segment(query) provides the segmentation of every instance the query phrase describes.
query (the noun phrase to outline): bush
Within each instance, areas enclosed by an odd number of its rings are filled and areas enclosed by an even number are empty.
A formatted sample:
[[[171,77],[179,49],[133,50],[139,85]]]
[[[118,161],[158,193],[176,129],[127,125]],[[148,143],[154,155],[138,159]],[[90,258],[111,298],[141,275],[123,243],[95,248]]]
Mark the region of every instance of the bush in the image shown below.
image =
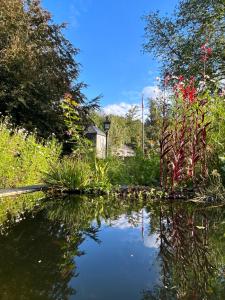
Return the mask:
[[[6,120],[0,123],[0,188],[17,187],[17,186],[34,184],[42,182],[42,172],[48,172],[50,165],[54,165],[58,159],[61,152],[61,147],[54,138],[45,143],[38,142],[35,134],[29,134],[23,129],[12,129]]]
[[[52,165],[50,172],[45,174],[45,183],[54,188],[65,190],[73,190],[80,189],[78,190],[91,189],[105,191],[110,191],[112,186],[121,185],[138,185],[149,186],[158,184],[159,180],[159,157],[153,153],[149,158],[145,158],[140,152],[135,157],[127,158],[126,160],[122,160],[116,157],[111,157],[106,160],[90,159],[79,159],[76,157],[65,157],[53,167]]]
[[[44,182],[50,186],[59,188],[60,189],[66,189],[71,190],[87,188],[90,184],[92,176],[92,171],[90,166],[87,162],[81,161],[76,160],[73,158],[66,157],[56,164],[52,166],[50,171],[45,174]]]
[[[93,172],[93,176],[92,187],[98,189],[105,191],[109,191],[111,189],[111,185],[110,180],[108,174],[108,169],[109,167],[108,162],[107,162],[103,160],[99,160],[95,159],[94,167]]]
[[[110,181],[113,185],[117,184],[122,185],[141,185],[146,186],[157,185],[159,182],[159,159],[158,155],[154,152],[150,153],[148,157],[144,157],[141,152],[137,152],[135,156],[127,158],[123,160],[116,157],[112,157],[108,159],[108,172]]]
[[[127,165],[125,160],[123,160],[117,157],[110,157],[107,159],[108,167],[108,174],[111,184],[116,185],[129,185],[131,181],[129,177],[129,173],[127,168],[126,165]]]

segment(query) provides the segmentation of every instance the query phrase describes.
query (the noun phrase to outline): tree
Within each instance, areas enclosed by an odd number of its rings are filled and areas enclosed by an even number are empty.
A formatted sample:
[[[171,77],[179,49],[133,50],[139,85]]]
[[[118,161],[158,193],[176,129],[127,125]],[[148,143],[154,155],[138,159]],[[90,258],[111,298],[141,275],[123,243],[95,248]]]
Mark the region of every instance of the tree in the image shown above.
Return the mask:
[[[137,106],[133,106],[127,113],[125,116],[110,115],[111,124],[109,134],[109,148],[112,150],[117,149],[126,144],[131,144],[135,148],[140,148],[142,140],[142,126],[141,122],[139,118],[139,110]],[[96,111],[92,111],[91,117],[94,124],[98,126],[102,130],[104,130],[103,123],[105,119],[105,116]]]
[[[32,131],[36,128],[38,135],[46,137],[54,132],[59,138],[63,138],[66,130],[62,108],[60,104],[65,93],[70,93],[79,105],[83,105],[86,99],[82,92],[82,88],[85,87],[85,83],[78,83],[77,81],[79,74],[79,64],[76,62],[75,57],[79,51],[63,35],[64,24],[59,25],[54,24],[50,14],[40,6],[40,0],[1,0],[0,5],[0,111],[4,116],[9,114],[13,123]],[[80,110],[86,115],[88,106]]]
[[[158,148],[159,146],[159,140],[160,122],[161,118],[157,101],[158,100],[150,99],[149,98],[148,109],[149,110],[147,118],[145,122],[145,132],[147,140],[146,143],[148,147],[154,147]]]
[[[224,0],[180,0],[179,4],[172,17],[167,17],[160,16],[159,12],[151,13],[145,17],[146,24],[145,31],[146,41],[144,45],[144,51],[154,53],[163,62],[162,69],[163,72],[168,72],[174,75],[200,76],[203,72],[203,64],[199,64],[199,60],[202,59],[202,46],[206,44],[212,48],[212,54],[208,63],[206,73],[213,79],[221,80],[225,78],[225,54],[224,50],[225,44],[225,4]]]
[[[132,106],[128,111],[125,117],[126,119],[126,125],[128,129],[130,139],[129,143],[130,143],[136,148],[141,148],[142,142],[142,124],[140,120],[140,110],[138,106],[136,105],[134,106]]]

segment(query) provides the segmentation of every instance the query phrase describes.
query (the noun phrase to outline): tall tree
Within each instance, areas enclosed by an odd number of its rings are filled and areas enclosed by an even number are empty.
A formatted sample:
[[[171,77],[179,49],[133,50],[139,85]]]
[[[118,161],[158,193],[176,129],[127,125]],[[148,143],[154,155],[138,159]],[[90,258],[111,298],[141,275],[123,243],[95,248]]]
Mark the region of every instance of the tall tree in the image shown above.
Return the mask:
[[[192,75],[201,77],[203,70],[203,64],[199,64],[199,60],[202,59],[202,46],[206,44],[212,48],[212,54],[207,65],[206,73],[214,79],[220,80],[225,78],[225,54],[224,50],[225,44],[225,4],[224,0],[180,0],[177,8],[172,17],[168,17],[160,16],[159,12],[151,13],[145,17],[146,24],[145,31],[146,40],[144,46],[144,51],[154,53],[163,63],[162,69],[174,75]]]
[[[70,93],[74,98],[78,104],[83,104],[86,99],[82,92],[82,88],[86,85],[77,81],[79,74],[79,64],[76,62],[75,57],[79,50],[68,41],[63,34],[64,24],[58,25],[54,23],[49,12],[42,8],[39,0],[1,0],[0,5],[0,111],[4,116],[9,115],[14,123],[24,127],[29,130],[37,129],[38,134],[45,137],[52,133],[56,133],[59,137],[63,137],[66,127],[63,117],[62,108],[60,104],[65,93]],[[88,106],[82,111],[86,114]]]
[[[146,145],[149,148],[158,148],[159,146],[159,138],[160,126],[160,122],[161,118],[159,109],[158,105],[157,100],[153,99],[149,99],[148,102],[148,114],[147,118],[145,122]]]
[[[142,142],[142,124],[140,120],[140,108],[136,105],[134,106],[132,106],[128,111],[125,117],[126,117],[126,124],[128,131],[130,140],[129,143],[130,143],[136,148],[141,148]]]

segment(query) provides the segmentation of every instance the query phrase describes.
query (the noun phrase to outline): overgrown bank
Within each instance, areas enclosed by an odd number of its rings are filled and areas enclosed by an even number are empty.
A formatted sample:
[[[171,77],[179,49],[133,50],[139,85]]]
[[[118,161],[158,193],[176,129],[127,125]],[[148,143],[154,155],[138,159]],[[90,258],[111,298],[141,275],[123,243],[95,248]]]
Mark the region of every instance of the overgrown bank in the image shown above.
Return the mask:
[[[142,186],[155,186],[159,184],[159,158],[154,154],[144,157],[141,153],[137,153],[136,156],[123,160],[116,157],[111,157],[105,160],[98,160],[92,156],[83,158],[83,160],[80,160],[76,157],[65,157],[61,160],[58,161],[56,165],[52,166],[50,172],[45,174],[44,179],[45,183],[53,188],[70,191],[76,190],[89,191],[94,191],[109,192],[114,188],[121,186],[141,185]]]
[[[61,145],[53,138],[44,142],[38,141],[35,134],[30,134],[23,129],[17,129],[12,127],[8,122],[2,121],[0,124],[0,188],[6,188],[37,184],[43,182],[43,172],[48,172],[53,165],[55,165],[59,158],[61,151]]]

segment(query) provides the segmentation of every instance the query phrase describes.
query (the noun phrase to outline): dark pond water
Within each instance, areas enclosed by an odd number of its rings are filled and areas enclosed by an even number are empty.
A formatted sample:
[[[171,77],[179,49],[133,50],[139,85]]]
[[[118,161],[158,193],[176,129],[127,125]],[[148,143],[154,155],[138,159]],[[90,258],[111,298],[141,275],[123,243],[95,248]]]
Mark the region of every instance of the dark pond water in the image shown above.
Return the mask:
[[[16,199],[1,200],[0,205],[0,299],[7,300],[62,300],[66,299],[85,300],[133,300],[168,299],[225,299],[225,207],[209,207],[195,204],[169,203],[133,201],[124,201],[102,198],[73,197],[62,199],[43,199],[39,201],[34,195]]]

